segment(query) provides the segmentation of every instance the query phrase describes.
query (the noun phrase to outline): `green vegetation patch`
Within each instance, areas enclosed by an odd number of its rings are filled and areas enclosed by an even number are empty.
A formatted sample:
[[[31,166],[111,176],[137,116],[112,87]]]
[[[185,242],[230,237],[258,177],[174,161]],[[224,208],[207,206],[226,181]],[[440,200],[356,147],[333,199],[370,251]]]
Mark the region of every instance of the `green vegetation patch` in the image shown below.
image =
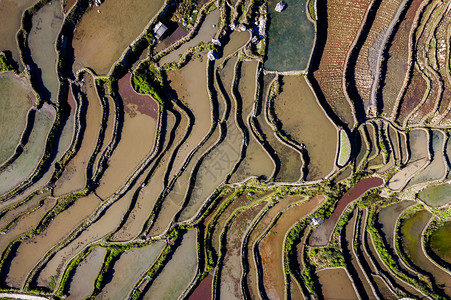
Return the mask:
[[[148,61],[142,63],[133,75],[132,83],[134,89],[138,92],[142,94],[146,94],[151,95],[154,99],[158,101],[163,108],[164,106],[164,101],[162,96],[163,92],[163,78],[161,72],[155,65]]]
[[[313,21],[317,21],[315,5],[316,5],[316,0],[310,0],[308,3],[308,10],[310,17]]]
[[[331,244],[331,246],[322,248],[312,248],[308,249],[308,255],[311,263],[315,266],[317,270],[330,267],[346,267],[345,262],[338,242]]]
[[[341,129],[340,132],[340,139],[339,137],[340,143],[340,147],[338,160],[337,164],[341,167],[343,166],[349,161],[351,153],[351,144],[348,136],[345,130]]]
[[[451,200],[451,184],[446,183],[444,184],[437,185],[435,186],[431,186],[424,189],[418,194],[418,198],[423,201],[428,205],[432,206],[433,207],[438,207],[446,204],[450,202]]]
[[[440,227],[431,234],[430,239],[430,245],[440,258],[451,264],[451,220]]]
[[[0,52],[0,72],[10,71],[14,71],[15,69],[13,63],[7,59],[6,55],[2,52]]]

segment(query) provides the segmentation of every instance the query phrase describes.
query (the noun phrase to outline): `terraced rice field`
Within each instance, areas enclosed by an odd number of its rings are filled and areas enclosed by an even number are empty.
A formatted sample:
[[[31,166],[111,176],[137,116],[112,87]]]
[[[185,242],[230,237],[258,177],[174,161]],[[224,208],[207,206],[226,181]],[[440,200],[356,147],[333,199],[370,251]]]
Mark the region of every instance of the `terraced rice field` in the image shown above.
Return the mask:
[[[0,29],[0,47],[1,51],[10,51],[12,59],[18,63],[19,63],[20,59],[19,50],[17,46],[16,37],[17,32],[21,26],[21,18],[24,11],[31,6],[37,1],[33,0],[6,0],[1,2],[0,3],[0,17],[2,20],[3,25]],[[23,70],[24,66],[20,66],[21,70]]]
[[[23,131],[25,130],[27,123],[27,116],[31,107],[34,105],[35,99],[25,78],[16,77],[13,73],[4,73],[0,75],[0,96],[2,100],[2,107],[0,119],[1,120],[0,133],[1,138],[4,142],[1,143],[0,149],[0,160],[1,164],[8,160],[14,153],[16,146],[20,143]]]
[[[160,0],[149,6],[146,1],[139,0],[135,0],[125,3],[119,0],[105,1],[102,6],[98,8],[93,6],[85,13],[80,21],[77,25],[73,40],[74,56],[73,71],[75,72],[84,67],[90,67],[96,74],[103,75],[107,74],[114,63],[119,60],[122,54],[127,48],[146,28],[151,19],[156,15],[163,5],[164,1]]]
[[[307,78],[298,76],[284,76],[282,79],[282,92],[278,95],[274,101],[274,111],[276,116],[282,124],[282,130],[297,143],[305,146],[309,159],[309,163],[307,167],[308,172],[306,178],[308,180],[315,180],[327,177],[334,170],[335,160],[335,153],[339,150],[333,151],[329,151],[337,147],[337,131],[333,124],[318,104],[314,94],[312,92],[310,86],[307,82]]]
[[[449,233],[451,229],[451,223],[447,222],[442,226],[435,231],[431,236],[431,244],[432,249],[436,252],[438,256],[444,260],[449,263],[451,262],[451,255],[449,239]]]
[[[449,134],[451,116],[450,33],[451,1],[367,1],[288,1],[281,13],[274,10],[278,1],[117,1],[0,0],[0,221],[0,298],[11,299],[366,299],[447,299],[451,297],[450,204],[449,196],[451,145]]]
[[[63,22],[63,15],[62,8],[59,1],[51,1],[37,12],[33,17],[32,22],[33,26],[30,33],[28,42],[32,57],[34,62],[40,70],[42,77],[42,81],[45,98],[50,101],[56,102],[59,87],[59,83],[56,70],[57,66],[57,55],[54,42],[58,37],[59,32]]]

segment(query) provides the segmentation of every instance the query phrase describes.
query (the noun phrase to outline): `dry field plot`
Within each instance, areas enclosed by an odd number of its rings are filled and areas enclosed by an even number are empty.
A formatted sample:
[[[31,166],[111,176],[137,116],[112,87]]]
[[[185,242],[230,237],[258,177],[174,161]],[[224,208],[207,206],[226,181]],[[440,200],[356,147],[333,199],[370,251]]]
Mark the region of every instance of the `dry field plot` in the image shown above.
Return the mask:
[[[313,76],[318,83],[327,103],[342,122],[353,128],[355,121],[354,109],[344,89],[343,77],[349,53],[354,45],[354,41],[358,38],[359,30],[364,22],[367,11],[371,5],[371,1],[367,0],[357,1],[353,2],[349,1],[345,2],[336,0],[327,1],[327,37],[325,45],[318,45],[323,48],[322,57],[315,58],[319,61],[317,70],[313,70]],[[320,24],[318,24],[319,30],[326,30]],[[317,10],[323,9],[320,5]],[[349,18],[350,14],[354,17]]]

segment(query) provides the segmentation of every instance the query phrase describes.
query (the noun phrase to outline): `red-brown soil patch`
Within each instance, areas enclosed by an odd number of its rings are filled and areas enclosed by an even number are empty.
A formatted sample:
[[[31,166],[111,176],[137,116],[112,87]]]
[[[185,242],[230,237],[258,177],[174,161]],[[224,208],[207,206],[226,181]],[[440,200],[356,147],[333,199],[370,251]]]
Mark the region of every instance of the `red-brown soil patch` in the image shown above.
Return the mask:
[[[124,104],[124,109],[126,113],[132,116],[136,113],[134,107],[141,113],[149,116],[156,120],[158,113],[158,106],[157,102],[153,100],[150,96],[146,95],[142,95],[135,92],[131,84],[131,73],[127,73],[125,76],[118,81],[119,92]]]
[[[212,284],[213,278],[211,274],[208,274],[200,283],[193,292],[188,299],[189,300],[196,300],[211,299],[212,297]]]

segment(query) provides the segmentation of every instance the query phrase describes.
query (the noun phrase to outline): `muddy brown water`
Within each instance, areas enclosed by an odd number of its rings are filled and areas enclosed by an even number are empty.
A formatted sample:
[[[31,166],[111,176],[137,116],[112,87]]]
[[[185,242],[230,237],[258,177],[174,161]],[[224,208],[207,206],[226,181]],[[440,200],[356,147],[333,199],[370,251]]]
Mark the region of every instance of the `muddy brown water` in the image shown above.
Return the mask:
[[[296,300],[304,300],[305,298],[299,285],[296,281],[294,277],[295,276],[290,276],[290,288],[289,293],[290,293],[287,297],[287,299]]]
[[[85,116],[86,123],[80,148],[76,154],[67,165],[60,178],[55,185],[54,192],[57,196],[62,195],[82,189],[86,183],[86,168],[90,158],[97,144],[98,136],[102,121],[103,109],[96,88],[94,78],[86,72],[83,77],[83,83],[82,92],[86,95],[87,101],[81,105],[87,105]]]
[[[175,91],[177,98],[183,102],[194,116],[195,119],[189,136],[180,148],[173,163],[173,167],[170,173],[170,179],[178,172],[189,153],[199,144],[208,132],[212,123],[212,105],[208,95],[207,84],[207,60],[204,54],[203,62],[199,59],[191,59],[188,64],[181,69],[167,72],[168,80],[170,87]]]
[[[49,193],[44,193],[46,194],[38,194],[31,197],[30,199],[14,208],[10,209],[6,208],[6,212],[1,216],[0,221],[0,229],[4,228],[7,225],[20,215],[26,212],[27,211],[31,212],[31,211],[39,206],[39,202],[43,199],[49,195]]]
[[[301,177],[301,168],[304,166],[299,152],[283,143],[278,139],[276,137],[273,129],[267,122],[264,116],[264,112],[266,103],[266,97],[268,89],[270,88],[268,83],[265,83],[266,88],[262,88],[262,98],[263,96],[262,112],[257,117],[257,121],[263,134],[264,134],[269,145],[275,152],[280,161],[280,168],[278,172],[275,176],[274,181],[283,182],[293,182],[298,181]],[[265,76],[264,80],[267,81],[269,77]]]
[[[225,58],[234,53],[239,49],[246,45],[247,43],[250,39],[250,35],[249,31],[239,32],[240,31],[235,31],[230,34],[228,42],[224,45],[222,56],[222,58],[218,60],[216,65],[218,65],[222,63]]]
[[[0,138],[2,142],[0,145],[0,165],[8,159],[13,154],[16,147],[19,143],[22,133],[25,128],[27,119],[27,114],[29,110],[34,104],[35,98],[25,77],[20,77],[11,72],[0,73],[0,98],[2,102],[0,113]],[[0,15],[1,13],[1,7],[4,2],[0,2]]]
[[[20,217],[14,226],[8,230],[5,234],[1,235],[0,242],[0,253],[3,253],[7,245],[12,241],[18,236],[27,232],[35,228],[38,224],[41,219],[45,214],[48,211],[56,204],[56,200],[52,198],[47,200],[46,200],[44,204],[40,207],[32,212],[31,212]]]
[[[172,256],[171,260],[167,262],[162,271],[157,276],[148,290],[143,296],[143,299],[157,299],[166,300],[177,299],[185,290],[193,279],[197,271],[197,245],[196,230],[189,230],[183,237],[180,245],[176,249]],[[173,279],[177,277],[177,281]]]
[[[140,191],[134,207],[122,228],[115,234],[114,239],[123,241],[131,239],[139,234],[143,228],[144,225],[158,198],[165,187],[163,178],[168,168],[168,163],[174,149],[172,147],[164,153],[156,168],[155,166],[156,160],[152,165],[145,177],[149,176],[149,174],[154,167],[155,169],[149,181]],[[169,135],[169,131],[171,131],[175,124],[175,118],[172,114],[168,114],[168,118],[167,135]],[[181,129],[176,131],[179,132],[183,130]],[[140,182],[145,180],[143,175],[143,179]],[[166,148],[167,141],[164,146]]]
[[[344,230],[346,237],[345,244],[341,239],[341,246],[344,250],[350,254],[350,258],[351,266],[355,271],[350,273],[351,279],[360,281],[364,291],[364,295],[371,299],[377,299],[373,292],[369,281],[365,278],[364,270],[360,267],[359,263],[359,258],[356,253],[354,243],[354,239],[355,235],[356,225],[358,210],[355,209],[351,218],[347,224],[345,225]]]
[[[113,138],[115,125],[116,121],[116,106],[114,101],[112,97],[108,95],[106,97],[105,95],[106,101],[107,103],[108,101],[108,113],[105,132],[102,148],[100,149],[99,153],[96,158],[93,165],[93,174],[95,174],[98,170],[99,166],[98,165],[103,153],[110,144]]]
[[[114,272],[111,281],[103,288],[101,294],[97,297],[100,299],[115,299],[120,300],[127,299],[127,296],[138,282],[139,278],[150,268],[165,246],[165,242],[161,241],[158,241],[145,247],[127,250],[120,256],[118,261],[114,264]],[[193,238],[195,242],[195,235]]]
[[[210,223],[208,226],[211,236],[211,243],[216,252],[219,253],[221,245],[220,242],[220,238],[223,228],[224,228],[228,218],[233,214],[233,212],[243,208],[243,207],[248,206],[256,202],[261,198],[268,196],[270,198],[275,194],[273,193],[263,194],[258,194],[251,198],[248,198],[246,194],[242,195],[235,199],[230,202],[226,208],[222,212],[219,216],[214,216],[215,223],[213,224],[214,228]],[[232,195],[233,198],[237,196]]]
[[[330,268],[328,269],[324,269],[316,273],[319,278],[319,281],[321,285],[321,293],[325,299],[337,299],[338,295],[339,299],[358,299],[356,292],[350,279],[347,273],[344,268]]]
[[[95,208],[100,204],[100,200],[96,196],[92,195],[76,200],[74,204],[54,218],[51,222],[47,229],[37,236],[27,240],[20,244],[14,257],[11,262],[11,267],[6,279],[6,283],[10,286],[19,288],[23,285],[26,278],[34,266],[45,253],[73,230],[87,217],[94,212]]]
[[[33,128],[29,138],[28,142],[25,146],[23,151],[19,157],[10,165],[0,173],[0,195],[11,190],[22,182],[32,174],[43,156],[48,135],[55,119],[55,111],[53,107],[45,103],[42,108],[37,113],[33,124]]]
[[[20,71],[22,71],[23,67],[20,61],[19,51],[17,45],[16,38],[16,34],[19,29],[21,25],[22,17],[22,13],[29,7],[33,5],[37,1],[33,0],[2,0],[0,3],[0,20],[2,20],[2,26],[0,26],[0,47],[1,51],[11,51],[12,58],[18,63],[20,67]]]
[[[238,92],[241,99],[241,117],[248,130],[249,138],[246,150],[246,155],[236,171],[231,177],[230,182],[240,182],[251,176],[262,176],[269,179],[274,171],[274,163],[271,158],[257,140],[253,134],[248,122],[248,118],[253,111],[256,94],[256,86],[258,62],[256,61],[242,61],[240,72],[241,74],[238,83]]]
[[[212,290],[213,276],[209,273],[199,284],[195,289],[191,295],[189,296],[188,300],[209,299],[213,298],[212,297]]]
[[[309,159],[307,180],[315,180],[323,178],[333,171],[335,164],[335,159],[337,151],[337,130],[333,124],[328,118],[317,101],[315,95],[308,84],[305,76],[284,76],[282,80],[282,91],[274,101],[274,107],[276,115],[282,123],[282,130],[297,142],[305,145],[308,153]]]
[[[220,74],[220,79],[224,86],[227,96],[230,100],[230,114],[226,120],[227,131],[226,135],[221,143],[215,146],[215,148],[204,157],[196,175],[194,186],[191,194],[188,200],[187,205],[181,213],[179,220],[183,221],[192,219],[208,198],[224,181],[226,177],[233,169],[236,163],[239,161],[241,153],[241,146],[243,142],[243,135],[238,127],[235,119],[236,111],[235,103],[230,92],[233,82],[234,73],[233,71],[237,58],[234,57],[228,61],[226,66]]]
[[[55,103],[57,102],[59,83],[57,75],[57,55],[55,47],[56,41],[64,18],[60,2],[53,0],[44,6],[33,15],[32,22],[33,26],[28,38],[28,45],[30,49],[32,58],[42,73],[41,77],[44,85],[48,92],[45,93],[45,97]]]
[[[271,299],[283,299],[285,294],[285,282],[284,259],[284,242],[286,235],[290,228],[298,222],[304,217],[316,209],[321,204],[325,197],[316,197],[306,202],[296,205],[289,208],[285,211],[261,241],[259,245],[259,250],[261,258],[261,262],[263,271],[263,282],[267,296]]]
[[[411,4],[407,6],[407,11],[405,17],[400,20],[400,25],[394,32],[394,37],[390,46],[388,49],[388,58],[386,64],[387,68],[382,91],[382,99],[384,99],[383,110],[384,116],[389,117],[391,116],[396,105],[395,101],[401,91],[404,80],[407,75],[409,66],[408,61],[410,53],[410,31],[414,23],[418,8],[425,2],[421,0],[414,0]]]
[[[309,244],[312,246],[324,246],[329,243],[329,239],[335,227],[336,223],[345,209],[348,205],[350,203],[356,200],[364,194],[369,190],[373,188],[378,187],[384,184],[384,180],[380,178],[376,177],[372,177],[368,178],[365,178],[361,180],[339,200],[337,205],[334,211],[330,217],[322,223],[319,227],[315,228],[309,240]]]
[[[190,48],[197,46],[201,42],[206,43],[210,42],[215,35],[218,29],[217,24],[219,20],[220,14],[220,9],[216,9],[209,13],[205,18],[195,37],[189,41],[183,44],[177,49],[162,58],[159,62],[160,66],[161,65],[178,61],[180,57],[184,52]]]
[[[222,267],[220,275],[219,293],[221,299],[243,299],[244,297],[241,287],[241,276],[243,271],[242,260],[242,246],[243,239],[250,228],[254,219],[259,213],[263,207],[268,203],[263,202],[246,209],[242,212],[233,220],[231,225],[226,234],[226,247],[222,248],[225,253],[222,263]]]
[[[40,286],[49,286],[51,281],[52,276],[58,276],[62,275],[63,267],[69,260],[72,257],[90,243],[100,239],[113,231],[120,223],[123,216],[129,207],[131,199],[124,197],[110,206],[101,218],[82,231],[82,232],[78,237],[59,251],[49,260],[44,268],[40,273],[37,279],[37,284]]]
[[[186,197],[185,196],[190,184],[190,180],[193,168],[205,151],[215,144],[219,138],[219,129],[217,128],[203,146],[193,155],[190,162],[184,171],[175,183],[173,188],[165,198],[160,212],[151,229],[149,234],[152,236],[156,236],[162,234],[168,227],[173,220],[174,216],[180,209]]]
[[[72,300],[82,300],[89,296],[93,292],[94,288],[94,283],[97,276],[102,266],[104,258],[106,253],[106,248],[96,247],[77,267],[69,285],[68,297],[65,299]]]
[[[402,244],[407,255],[417,267],[430,273],[435,280],[436,284],[440,286],[448,297],[451,297],[451,275],[435,265],[426,257],[422,243],[421,235],[425,227],[428,223],[433,214],[426,210],[422,210],[416,212],[413,216],[403,222],[401,229],[403,235]]]
[[[75,59],[73,67],[74,72],[84,67],[90,67],[99,75],[103,75],[107,74],[112,66],[132,42],[145,30],[147,25],[162,7],[164,2],[163,0],[157,0],[150,2],[143,0],[130,0],[125,2],[121,0],[110,0],[102,3],[99,7],[94,6],[84,14],[76,27],[73,42],[74,53]]]
[[[258,238],[261,236],[279,213],[284,210],[291,204],[300,200],[299,196],[289,196],[291,197],[286,197],[276,203],[273,207],[268,210],[255,227],[250,234],[247,251],[248,271],[246,281],[247,286],[251,295],[258,295],[259,293],[257,271],[255,259],[253,250]]]
[[[130,175],[137,169],[147,156],[151,154],[155,146],[158,122],[157,111],[158,113],[158,106],[155,100],[148,96],[139,97],[131,88],[130,83],[130,77],[125,76],[119,80],[119,92],[122,98],[125,112],[121,134],[121,139],[119,143],[108,161],[108,167],[101,179],[97,192],[99,196],[105,199],[111,195],[122,186]]]

